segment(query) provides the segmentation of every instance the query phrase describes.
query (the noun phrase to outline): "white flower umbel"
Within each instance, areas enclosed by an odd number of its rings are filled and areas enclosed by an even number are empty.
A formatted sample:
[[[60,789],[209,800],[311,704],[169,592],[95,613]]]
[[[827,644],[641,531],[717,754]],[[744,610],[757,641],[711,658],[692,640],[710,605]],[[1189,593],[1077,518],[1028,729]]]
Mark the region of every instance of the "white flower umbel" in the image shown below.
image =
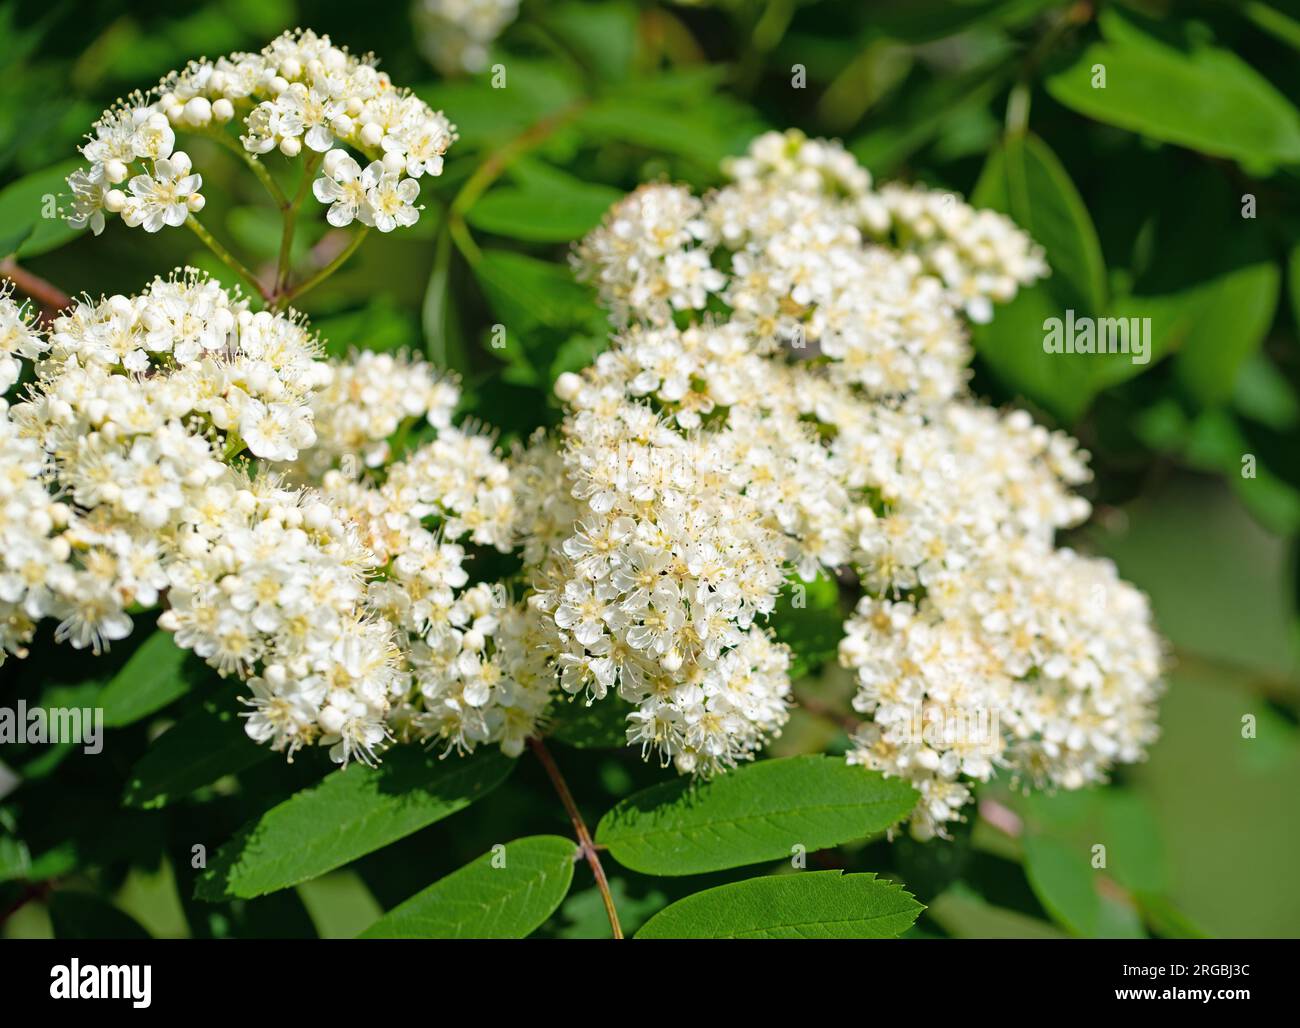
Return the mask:
[[[314,440],[309,396],[330,378],[329,366],[317,360],[318,344],[292,316],[249,312],[245,303],[195,271],[155,280],[142,295],[80,300],[51,323],[48,344],[26,398],[10,412],[12,422],[45,453],[43,488],[57,489],[68,510],[63,536],[76,578],[62,577],[57,601],[42,612],[61,619],[55,638],[97,650],[131,630],[126,608],[154,606],[168,585],[167,564],[175,554],[175,535],[196,494],[230,477],[229,461],[246,450],[253,456],[289,460]]]
[[[375,763],[377,750],[389,737],[386,720],[392,701],[405,690],[398,644],[393,626],[364,607],[366,580],[374,569],[374,556],[362,544],[355,528],[323,497],[313,491],[281,489],[273,475],[263,474],[254,479],[233,471],[192,494],[180,513],[175,557],[168,563],[169,605],[159,622],[183,648],[190,649],[223,673],[248,677],[253,692],[246,727],[249,736],[291,756],[305,745],[327,745],[334,761]]]
[[[395,701],[388,720],[397,738],[421,740],[448,750],[471,751],[481,743],[495,743],[512,756],[519,754],[549,702],[550,682],[528,668],[538,649],[523,609],[511,604],[502,586],[470,581],[471,544],[509,551],[516,517],[507,467],[493,451],[490,438],[443,426],[435,439],[388,468],[380,485],[353,466],[326,472],[323,490],[349,515],[380,568],[379,576],[368,584],[366,606],[397,629],[405,689]],[[449,410],[456,396],[443,396]]]
[[[213,60],[201,59],[167,75],[148,93],[136,93],[103,114],[81,151],[89,166],[68,178],[73,195],[72,223],[102,232],[106,213],[121,213],[125,223],[153,232],[185,223],[187,216],[202,209],[201,176],[191,171],[189,158],[175,149],[177,132],[215,137],[255,158],[277,151],[289,159],[331,154],[325,178],[319,179],[315,196],[330,207],[330,224],[343,225],[356,218],[383,231],[412,224],[419,218],[414,202],[420,176],[441,174],[443,154],[457,136],[451,122],[408,91],[396,88],[370,55],[358,57],[308,29],[284,33],[258,53],[236,53]],[[375,169],[358,195],[349,187],[362,178],[356,160],[343,148],[350,148]],[[243,127],[236,137],[227,126]]]
[[[516,499],[523,518],[525,554],[539,555],[529,605],[549,618],[551,672],[565,692],[591,701],[630,702],[628,741],[684,772],[710,774],[752,757],[786,721],[789,650],[771,641],[756,623],[771,613],[785,578],[787,539],[779,525],[737,481],[750,440],[728,427],[683,430],[648,406],[625,398],[625,383],[599,383],[594,371],[587,387],[562,378],[559,388],[571,405],[557,462],[540,443],[521,459]],[[536,489],[554,488],[554,473],[560,470],[573,502],[538,512],[527,499]]]
[[[593,283],[622,334],[582,375],[562,375],[556,391],[569,407],[564,445],[552,455],[534,445],[529,484],[541,511],[521,529],[536,582],[535,604],[555,618],[562,688],[598,697],[615,686],[642,704],[640,738],[669,751],[687,768],[726,766],[683,742],[689,719],[657,716],[657,698],[699,682],[705,668],[675,651],[696,620],[680,608],[693,589],[673,577],[695,567],[672,532],[684,525],[691,541],[726,523],[729,541],[767,560],[711,552],[707,567],[766,567],[776,582],[790,565],[806,579],[819,570],[858,577],[866,594],[840,652],[859,677],[858,709],[868,716],[852,758],[915,783],[923,796],[911,820],[916,835],[942,834],[971,797],[970,786],[1002,768],[1026,783],[1074,788],[1102,779],[1114,763],[1139,759],[1154,734],[1154,700],[1159,691],[1159,646],[1144,599],[1106,565],[1055,548],[1056,533],[1087,518],[1090,505],[1071,490],[1089,479],[1086,456],[1068,436],[1038,427],[1025,412],[999,413],[968,395],[968,320],[981,320],[1047,271],[1040,248],[1000,214],[974,211],[955,197],[890,186],[881,189],[840,145],[790,132],[765,134],[725,167],[734,182],[700,199],[676,185],[644,186],[616,205],[573,253],[577,275]],[[1084,592],[1124,623],[1103,634],[1079,603]],[[563,470],[576,502],[544,501],[545,483]],[[732,646],[747,626],[724,605],[718,627]],[[689,490],[659,469],[683,450]],[[1058,577],[1066,598],[1054,601],[1049,588]],[[1095,657],[1090,640],[1114,639]],[[630,550],[647,531],[655,546]],[[712,514],[696,516],[696,494]]]

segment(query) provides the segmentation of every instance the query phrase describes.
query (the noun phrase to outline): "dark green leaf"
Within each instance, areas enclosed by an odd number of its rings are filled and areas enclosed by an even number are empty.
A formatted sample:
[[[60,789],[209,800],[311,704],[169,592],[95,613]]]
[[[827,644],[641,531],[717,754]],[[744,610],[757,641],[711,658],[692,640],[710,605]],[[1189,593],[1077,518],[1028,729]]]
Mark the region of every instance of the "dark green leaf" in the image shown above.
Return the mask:
[[[1046,89],[1060,102],[1084,115],[1166,142],[1182,145],[1211,155],[1270,165],[1300,161],[1300,112],[1262,76],[1234,54],[1186,33],[1184,38],[1167,41],[1110,6],[1101,17],[1108,40],[1087,46],[1068,66],[1046,78]],[[1105,88],[1093,88],[1094,67],[1105,68]]]
[[[186,668],[189,652],[175,645],[172,633],[156,629],[136,650],[100,694],[99,703],[104,712],[104,724],[109,727],[120,727],[134,722],[160,709],[186,693],[191,685],[190,676],[193,672]]]
[[[66,180],[72,172],[84,166],[84,161],[72,160],[13,182],[0,191],[0,258],[12,253],[21,258],[36,256],[61,246],[81,231],[70,226],[64,217],[71,212],[71,195]]]
[[[138,922],[108,902],[93,894],[68,891],[55,891],[49,899],[49,912],[55,938],[76,940],[97,939],[148,939],[150,935]]]
[[[571,840],[555,836],[536,836],[513,841],[498,851],[489,852],[406,900],[361,934],[363,938],[524,938],[539,926],[561,905],[572,881],[577,845]]]
[[[386,754],[383,762],[376,770],[357,764],[330,774],[319,784],[298,793],[245,826],[216,855],[195,889],[200,899],[250,898],[294,885],[334,869],[457,812],[495,788],[508,776],[515,763],[493,748],[471,756],[441,758],[413,747],[398,747]]]
[[[477,229],[512,238],[537,242],[567,242],[579,238],[596,225],[611,205],[623,195],[608,187],[575,181],[564,185],[552,184],[523,188],[499,187],[485,194],[465,215],[469,223]]]
[[[247,692],[241,683],[234,683],[205,699],[200,707],[187,715],[155,741],[130,773],[122,801],[129,806],[149,809],[165,806],[227,775],[237,773],[269,757],[270,751],[252,741],[245,732],[238,699]]]
[[[989,207],[1007,214],[1037,242],[1044,247],[1052,273],[1047,286],[1065,307],[1075,307],[1077,314],[1097,314],[1106,306],[1106,271],[1098,237],[1090,215],[1064,167],[1043,141],[1033,135],[1009,137],[992,153],[971,199],[977,207]]]
[[[556,700],[552,707],[552,714],[548,735],[576,748],[619,748],[627,746],[627,706],[615,698],[611,697],[588,705],[582,698]]]
[[[883,831],[903,818],[916,803],[916,793],[908,783],[829,756],[807,755],[759,762],[739,768],[702,784],[679,779],[659,784],[619,802],[599,822],[596,837],[622,865],[646,874],[687,875],[790,857],[794,854],[818,850]]]
[[[751,879],[706,890],[676,902],[650,919],[638,932],[636,938],[771,938],[894,938],[909,929],[923,907],[897,884],[879,880],[872,874],[844,874],[838,871],[821,871]]]

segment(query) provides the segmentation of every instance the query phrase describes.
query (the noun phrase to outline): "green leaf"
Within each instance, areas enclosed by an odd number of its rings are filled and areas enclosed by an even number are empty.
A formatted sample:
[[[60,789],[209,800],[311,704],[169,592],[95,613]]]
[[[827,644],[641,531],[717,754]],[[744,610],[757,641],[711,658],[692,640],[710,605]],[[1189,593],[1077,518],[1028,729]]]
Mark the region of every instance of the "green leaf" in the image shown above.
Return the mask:
[[[880,880],[870,873],[846,874],[835,870],[756,878],[709,889],[676,902],[650,919],[637,933],[635,938],[757,938],[778,939],[801,938],[894,938],[909,929],[923,907],[897,884]]]
[[[1108,41],[1089,44],[1068,66],[1046,77],[1046,90],[1062,104],[1088,117],[1160,140],[1251,165],[1275,165],[1300,161],[1300,112],[1264,78],[1236,55],[1185,32],[1181,39],[1163,39],[1143,23],[1108,6],[1100,20]],[[1100,64],[1105,70],[1105,88],[1093,88],[1093,69]]]
[[[27,878],[30,870],[31,860],[28,847],[23,841],[6,830],[0,837],[0,882]]]
[[[836,657],[843,632],[844,617],[840,607],[838,585],[823,573],[810,582],[795,581],[779,596],[777,610],[772,619],[777,638],[790,646],[794,658],[790,672],[791,680],[797,680],[816,671]]]
[[[351,939],[382,915],[383,910],[357,871],[344,870],[331,873],[299,884],[294,891],[304,906],[313,925],[315,936],[324,939]]]
[[[743,151],[753,137],[765,128],[752,109],[721,94],[696,95],[685,102],[666,102],[645,87],[641,81],[631,81],[623,88],[607,94],[587,107],[575,120],[575,125],[588,139],[615,140],[656,152],[674,154],[694,161],[714,173],[724,158]]]
[[[434,261],[423,300],[421,316],[427,357],[436,366],[464,372],[470,368],[459,326],[456,306],[451,287],[451,275],[453,256],[450,234],[445,228],[438,234]]]
[[[0,258],[12,254],[22,258],[35,256],[57,248],[76,236],[81,230],[72,228],[63,217],[71,211],[71,194],[65,179],[74,171],[85,166],[85,161],[71,160],[20,179],[0,191]]]
[[[493,748],[466,758],[453,757],[443,760],[420,749],[399,747],[387,753],[378,769],[356,764],[330,774],[319,784],[298,793],[245,826],[217,854],[195,888],[197,899],[250,898],[310,880],[457,812],[498,786],[511,772],[514,762]]]
[[[504,186],[491,190],[478,200],[466,214],[467,221],[477,229],[511,238],[536,242],[568,242],[581,237],[598,223],[610,206],[624,194],[603,185],[585,183],[574,179],[567,181],[560,180],[522,188]]]
[[[599,4],[581,3],[571,1],[550,7],[544,12],[544,21],[582,60],[584,64],[594,69],[602,79],[616,80],[625,78],[633,59],[637,35],[638,10],[634,4],[608,0]]]
[[[233,683],[203,701],[199,708],[188,714],[156,740],[131,771],[122,800],[127,806],[149,809],[160,808],[224,777],[246,769],[270,757],[270,750],[251,741],[244,730],[238,699],[247,693],[242,683]]]
[[[1027,915],[1019,911],[991,904],[964,883],[957,882],[937,897],[926,907],[927,918],[940,926],[949,937],[960,939],[991,939],[1004,938],[1027,939],[1060,939],[1068,937],[1048,922]]]
[[[1272,324],[1280,293],[1281,271],[1269,258],[1231,269],[1188,296],[1189,305],[1194,303],[1197,315],[1191,325],[1175,365],[1178,377],[1200,403],[1209,406],[1225,402],[1232,396],[1239,369],[1261,346]]]
[[[991,155],[971,198],[978,207],[991,207],[1008,215],[1045,249],[1052,274],[1047,283],[1049,289],[1066,307],[1074,307],[1079,314],[1097,314],[1106,308],[1106,270],[1098,237],[1089,213],[1065,168],[1046,144],[1034,135],[1008,137]]]
[[[137,921],[105,900],[93,894],[71,891],[56,891],[49,898],[49,913],[55,938],[76,940],[97,939],[148,939],[150,935]]]
[[[627,747],[627,715],[630,708],[615,698],[609,697],[589,705],[582,699],[558,699],[552,706],[552,715],[548,735],[576,748],[589,749],[603,749]]]
[[[510,332],[520,333],[539,325],[560,328],[576,327],[590,322],[595,309],[590,290],[574,280],[568,269],[561,265],[506,250],[485,250],[475,270],[491,304]]]
[[[538,836],[519,839],[487,853],[406,900],[361,934],[365,938],[524,938],[542,924],[563,902],[572,880],[577,846],[572,840],[555,836]]]
[[[1044,284],[1040,283],[1030,288],[1020,290],[1012,301],[998,308],[991,323],[972,326],[972,336],[978,355],[1010,389],[1041,404],[1067,423],[1073,422],[1085,411],[1095,393],[1093,378],[1097,373],[1094,363],[1124,356],[1102,357],[1096,354],[1046,353],[1042,347],[1047,319],[1062,317],[1063,311]]]
[[[1178,939],[1207,938],[1207,933],[1185,915],[1166,897],[1139,892],[1135,897],[1141,914],[1153,933],[1161,938]]]
[[[619,802],[600,820],[595,837],[622,865],[642,873],[677,876],[713,871],[790,857],[792,853],[819,850],[886,830],[914,807],[917,795],[909,784],[829,756],[807,755],[756,762],[702,783],[679,779],[653,786]]]
[[[99,705],[103,708],[104,724],[108,727],[121,727],[132,723],[160,709],[186,693],[190,688],[194,670],[186,668],[189,652],[177,646],[171,633],[156,629],[135,651],[100,694]]]
[[[1052,837],[1029,835],[1023,841],[1026,875],[1037,898],[1054,920],[1076,936],[1091,937],[1097,933],[1101,914],[1100,899],[1095,887],[1096,873],[1091,867],[1085,851]]]

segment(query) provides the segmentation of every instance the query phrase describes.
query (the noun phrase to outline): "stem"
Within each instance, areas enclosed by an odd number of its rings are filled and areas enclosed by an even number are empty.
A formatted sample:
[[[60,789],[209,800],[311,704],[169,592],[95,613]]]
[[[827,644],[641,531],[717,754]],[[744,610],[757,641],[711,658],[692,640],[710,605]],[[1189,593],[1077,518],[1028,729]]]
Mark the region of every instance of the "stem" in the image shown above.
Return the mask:
[[[282,236],[274,291],[278,294],[285,292],[288,282],[291,266],[292,247],[296,226],[296,222],[301,204],[314,177],[316,169],[323,159],[323,154],[313,152],[305,159],[302,177],[298,189],[291,203],[284,208]]]
[[[279,310],[295,299],[314,288],[334,273],[358,248],[369,232],[369,226],[364,226],[352,238],[344,249],[329,263],[307,279],[296,286],[279,293],[276,297],[274,305]]]
[[[1008,98],[1005,121],[1006,134],[1010,137],[1024,136],[1028,128],[1031,97],[1030,88],[1024,80],[1020,80],[1012,87]]]
[[[467,261],[471,266],[477,265],[481,257],[481,251],[474,240],[464,219],[458,214],[449,214],[447,223],[449,235]]]
[[[521,156],[542,143],[577,114],[584,107],[584,102],[577,102],[553,115],[540,119],[486,159],[467,180],[451,203],[450,210],[452,214],[463,215],[512,163]]]
[[[288,208],[289,202],[283,191],[264,164],[247,151],[240,143],[233,139],[222,129],[215,129],[206,136],[240,157],[259,179],[271,195],[278,207],[283,210]]]
[[[240,262],[201,225],[195,216],[191,213],[185,223],[212,252],[224,264],[251,285],[264,300],[270,300],[270,294],[258,279],[255,274]]]
[[[20,267],[13,258],[5,258],[0,264],[0,277],[11,280],[16,288],[48,309],[56,311],[68,307],[72,304],[72,299],[60,289],[44,279]]]
[[[620,939],[624,938],[607,880],[595,845],[562,775],[541,738],[530,736],[528,743],[548,774],[572,823],[578,838],[580,853],[584,856],[591,868],[610,922],[613,938]]]

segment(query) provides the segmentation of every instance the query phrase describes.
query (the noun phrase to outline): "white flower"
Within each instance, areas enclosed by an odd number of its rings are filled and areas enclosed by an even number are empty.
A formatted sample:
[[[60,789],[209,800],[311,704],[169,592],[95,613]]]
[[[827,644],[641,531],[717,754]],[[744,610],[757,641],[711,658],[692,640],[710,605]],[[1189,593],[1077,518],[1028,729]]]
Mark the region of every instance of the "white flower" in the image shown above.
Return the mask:
[[[94,235],[99,235],[105,227],[105,215],[104,211],[106,188],[104,183],[94,181],[86,170],[78,170],[68,177],[68,183],[72,193],[73,212],[68,219],[70,226],[80,229],[89,226]]]
[[[180,157],[173,152],[178,131],[219,132],[242,111],[239,138],[247,152],[257,157],[277,149],[288,158],[345,146],[372,159],[382,155],[412,177],[441,174],[445,150],[457,139],[453,124],[407,90],[397,88],[369,56],[355,56],[308,29],[283,33],[260,51],[191,61],[180,71],[171,72],[147,93],[132,93],[127,100],[103,113],[81,150],[89,165],[69,178],[74,200],[70,223],[101,231],[105,213],[122,213],[128,224],[145,226],[150,232],[184,222],[177,183],[189,170],[172,175],[160,162]],[[382,230],[414,221],[411,187],[399,183],[382,191]],[[366,205],[334,196],[323,199],[343,225],[355,218]],[[154,162],[154,174],[136,176],[127,191],[119,189],[139,161]],[[204,204],[196,175],[187,203],[194,212]],[[392,190],[402,195],[400,204],[387,195]],[[353,179],[339,179],[334,185],[345,185]]]
[[[336,227],[344,227],[350,224],[368,204],[367,190],[373,183],[364,176],[358,163],[343,150],[330,150],[323,163],[323,176],[313,181],[313,194],[320,203],[330,205],[326,216],[328,223]]]
[[[129,184],[130,194],[122,211],[123,220],[130,226],[140,226],[150,233],[159,231],[165,226],[175,227],[184,223],[189,214],[191,198],[197,196],[202,183],[201,175],[190,173],[191,164],[187,155],[178,150],[172,157],[156,160],[152,175],[139,175],[132,178]]]
[[[363,223],[377,228],[380,232],[387,233],[400,226],[405,227],[415,224],[419,216],[419,210],[413,204],[419,193],[419,183],[411,178],[402,178],[399,173],[385,171],[383,162],[373,162],[364,172],[361,180],[366,189],[366,205],[360,209],[358,216]]]

